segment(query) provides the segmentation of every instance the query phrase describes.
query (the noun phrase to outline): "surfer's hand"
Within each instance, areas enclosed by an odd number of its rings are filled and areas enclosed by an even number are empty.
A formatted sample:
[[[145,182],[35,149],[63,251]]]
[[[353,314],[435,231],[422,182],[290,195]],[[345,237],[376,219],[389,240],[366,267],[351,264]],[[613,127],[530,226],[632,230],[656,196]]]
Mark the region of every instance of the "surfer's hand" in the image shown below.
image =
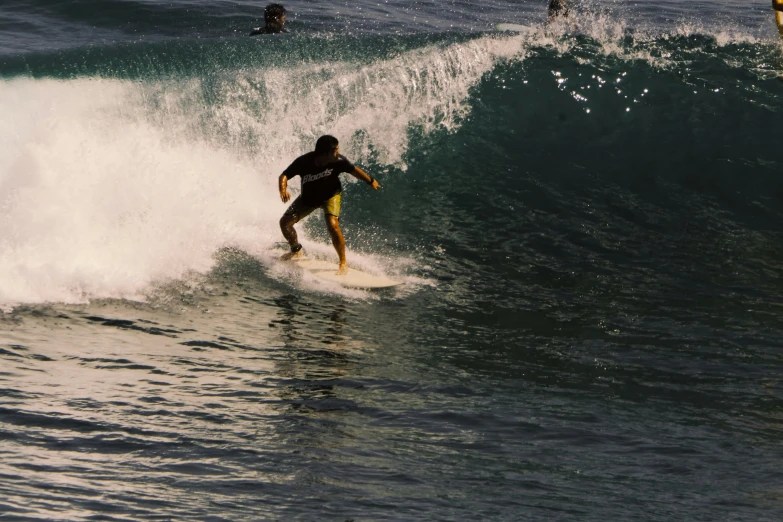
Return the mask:
[[[280,192],[280,196],[283,203],[287,203],[290,199],[291,198],[290,193],[286,190]]]
[[[378,181],[373,179],[373,181],[371,185],[370,185],[372,189],[377,190],[381,188],[380,183],[379,185]]]

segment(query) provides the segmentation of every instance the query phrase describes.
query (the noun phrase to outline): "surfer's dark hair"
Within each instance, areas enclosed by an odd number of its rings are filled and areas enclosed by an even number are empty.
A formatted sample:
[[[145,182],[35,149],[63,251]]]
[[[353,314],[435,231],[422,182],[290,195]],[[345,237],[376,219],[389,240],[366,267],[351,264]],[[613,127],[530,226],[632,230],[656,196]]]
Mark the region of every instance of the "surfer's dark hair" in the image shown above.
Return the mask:
[[[264,18],[266,23],[279,23],[281,17],[286,14],[286,10],[283,5],[277,3],[273,3],[266,6],[264,12]]]
[[[339,144],[338,140],[334,136],[328,135],[324,135],[317,139],[315,147],[315,153],[321,155],[328,154],[332,152],[337,148]]]

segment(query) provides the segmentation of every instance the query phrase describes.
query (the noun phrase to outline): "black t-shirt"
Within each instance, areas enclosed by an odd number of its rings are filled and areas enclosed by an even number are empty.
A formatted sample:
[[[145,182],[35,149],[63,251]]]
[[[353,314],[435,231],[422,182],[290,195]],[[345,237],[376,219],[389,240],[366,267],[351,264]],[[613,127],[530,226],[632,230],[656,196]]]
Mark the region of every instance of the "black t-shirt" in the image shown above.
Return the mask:
[[[355,167],[345,156],[339,155],[333,162],[320,166],[315,163],[316,152],[309,152],[297,158],[283,173],[289,180],[297,175],[301,176],[301,197],[303,202],[314,205],[324,202],[342,191],[339,174],[353,172]]]

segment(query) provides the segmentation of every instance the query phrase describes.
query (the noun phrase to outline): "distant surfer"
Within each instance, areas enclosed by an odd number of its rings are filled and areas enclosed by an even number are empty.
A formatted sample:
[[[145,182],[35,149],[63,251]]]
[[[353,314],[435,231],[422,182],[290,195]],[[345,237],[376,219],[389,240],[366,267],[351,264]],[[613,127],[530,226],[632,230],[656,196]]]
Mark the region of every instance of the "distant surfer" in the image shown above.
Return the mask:
[[[342,173],[348,173],[371,186],[375,191],[381,187],[378,182],[339,153],[339,143],[336,137],[325,135],[316,140],[315,150],[298,157],[279,177],[279,190],[281,199],[285,204],[290,200],[291,196],[287,189],[288,180],[296,176],[301,176],[301,193],[288,208],[280,220],[280,225],[283,235],[290,245],[290,253],[284,254],[283,259],[290,259],[302,256],[302,246],[299,242],[294,225],[319,208],[323,209],[326,222],[326,226],[339,259],[338,275],[347,273],[345,242],[339,226],[339,218],[341,209],[342,187],[339,176]]]
[[[773,8],[776,12],[775,11],[776,20],[778,28],[781,38],[783,38],[783,0],[772,0]]]
[[[264,27],[259,27],[252,30],[250,36],[265,34],[269,34],[288,33],[287,29],[285,29],[286,17],[286,10],[283,5],[277,3],[273,3],[266,6],[264,13],[265,24]]]
[[[547,24],[549,24],[562,19],[568,18],[570,11],[569,7],[565,0],[550,0],[548,8],[548,13]]]

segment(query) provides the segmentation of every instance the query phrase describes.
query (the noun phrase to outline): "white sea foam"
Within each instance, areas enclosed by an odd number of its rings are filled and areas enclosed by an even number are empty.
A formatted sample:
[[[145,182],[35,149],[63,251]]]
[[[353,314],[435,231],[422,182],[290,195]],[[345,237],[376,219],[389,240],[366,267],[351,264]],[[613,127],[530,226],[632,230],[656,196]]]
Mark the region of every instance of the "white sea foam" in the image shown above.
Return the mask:
[[[218,149],[166,142],[159,128],[139,120],[127,120],[117,115],[117,108],[128,102],[133,87],[119,82],[82,80],[67,82],[21,80],[0,84],[1,111],[12,116],[3,120],[0,181],[0,302],[8,304],[50,301],[78,302],[93,297],[138,297],[152,280],[182,276],[187,270],[208,270],[215,248],[227,242],[251,244],[262,238],[274,213],[269,183],[249,165]]]
[[[281,238],[277,223],[284,208],[277,195],[277,175],[295,156],[310,149],[316,136],[328,132],[341,138],[344,153],[356,160],[366,156],[371,145],[384,163],[402,164],[409,125],[418,124],[426,130],[455,127],[465,112],[469,90],[499,60],[520,53],[519,38],[484,38],[465,43],[428,47],[369,64],[349,63],[307,64],[267,70],[224,73],[213,78],[138,82],[81,79],[69,81],[18,79],[0,83],[0,216],[0,305],[51,302],[82,302],[96,298],[143,299],[151,284],[210,270],[216,250],[228,244],[260,256]],[[362,266],[378,271],[386,253],[353,257]]]
[[[725,20],[709,16],[680,20],[664,26],[634,15],[626,7],[587,0],[580,3],[569,19],[547,26],[538,26],[528,35],[534,44],[548,46],[563,54],[569,53],[582,43],[572,36],[585,35],[600,46],[602,55],[616,57],[626,62],[643,61],[657,68],[663,69],[676,66],[677,62],[672,60],[671,51],[660,48],[663,43],[672,38],[698,35],[712,38],[719,47],[734,44],[758,44],[768,41],[778,43],[779,39],[771,17],[763,30],[753,32],[750,28],[729,24]]]

